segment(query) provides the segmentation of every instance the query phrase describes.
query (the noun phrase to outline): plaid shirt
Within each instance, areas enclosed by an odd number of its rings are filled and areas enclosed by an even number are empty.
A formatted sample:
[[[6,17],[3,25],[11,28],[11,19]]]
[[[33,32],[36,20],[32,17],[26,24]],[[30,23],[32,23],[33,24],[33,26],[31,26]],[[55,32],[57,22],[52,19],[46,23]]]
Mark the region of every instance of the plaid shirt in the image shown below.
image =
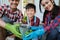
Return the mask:
[[[0,17],[1,17],[5,14],[7,17],[13,21],[20,22],[22,20],[23,16],[22,12],[21,11],[17,9],[17,10],[13,12],[10,7],[10,6],[4,4],[3,6],[0,6]]]
[[[56,16],[54,20],[51,20],[51,16],[50,13],[48,13],[45,18],[45,21],[44,26],[46,31],[50,29],[50,28],[54,28],[53,29],[59,25],[60,25],[60,14],[57,16]]]
[[[30,25],[33,26],[39,26],[40,22],[40,20],[37,16],[35,20],[34,17],[33,17],[30,22]],[[36,20],[36,22],[33,21]]]
[[[40,19],[39,18],[35,16],[36,18],[35,20],[34,17],[30,20],[29,19],[29,18],[27,19],[30,21],[23,22],[25,24],[30,24],[30,26],[39,26],[40,22]],[[35,23],[35,21],[36,21],[36,22]]]

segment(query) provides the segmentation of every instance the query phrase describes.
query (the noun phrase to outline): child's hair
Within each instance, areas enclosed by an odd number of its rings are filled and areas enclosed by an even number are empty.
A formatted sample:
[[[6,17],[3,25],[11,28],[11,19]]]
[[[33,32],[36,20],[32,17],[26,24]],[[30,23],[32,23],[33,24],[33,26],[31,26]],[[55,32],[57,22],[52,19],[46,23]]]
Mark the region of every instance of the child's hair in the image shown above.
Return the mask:
[[[27,9],[25,10],[32,8],[33,8],[35,12],[36,10],[36,6],[34,4],[30,3],[28,3],[25,8]]]

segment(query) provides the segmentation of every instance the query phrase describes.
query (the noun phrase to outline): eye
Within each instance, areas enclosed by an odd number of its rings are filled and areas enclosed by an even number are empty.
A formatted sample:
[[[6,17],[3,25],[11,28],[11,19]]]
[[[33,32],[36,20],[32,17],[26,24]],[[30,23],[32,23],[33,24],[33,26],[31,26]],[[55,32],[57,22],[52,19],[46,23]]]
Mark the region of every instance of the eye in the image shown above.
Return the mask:
[[[16,0],[14,1],[18,1],[20,0]]]
[[[11,0],[13,1],[15,0]]]
[[[18,0],[11,0],[14,1],[20,1]]]
[[[48,2],[45,3],[48,4]]]
[[[41,6],[46,6],[44,4]]]

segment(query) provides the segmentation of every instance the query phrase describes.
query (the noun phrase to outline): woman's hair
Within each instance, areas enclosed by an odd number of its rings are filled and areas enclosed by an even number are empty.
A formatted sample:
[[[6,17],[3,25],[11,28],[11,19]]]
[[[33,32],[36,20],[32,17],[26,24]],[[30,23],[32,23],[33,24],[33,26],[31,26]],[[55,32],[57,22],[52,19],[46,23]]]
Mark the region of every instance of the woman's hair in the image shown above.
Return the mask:
[[[39,6],[40,12],[42,12],[41,7],[41,2],[42,0],[39,1]]]
[[[51,11],[51,20],[52,20],[58,15],[60,8],[59,6],[56,6],[55,2],[54,5],[52,6],[54,6],[52,10]],[[47,15],[49,11],[45,10],[43,17],[43,24],[45,21],[46,13]],[[43,0],[40,0],[39,5],[40,10],[42,13],[41,8],[41,1]],[[50,0],[50,1],[51,1],[52,0]]]

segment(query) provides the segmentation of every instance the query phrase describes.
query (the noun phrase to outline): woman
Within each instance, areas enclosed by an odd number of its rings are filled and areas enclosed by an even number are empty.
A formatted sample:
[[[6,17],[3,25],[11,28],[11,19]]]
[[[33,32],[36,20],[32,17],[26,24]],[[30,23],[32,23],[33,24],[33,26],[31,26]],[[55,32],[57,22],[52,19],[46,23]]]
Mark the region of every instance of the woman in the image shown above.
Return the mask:
[[[41,4],[43,6],[45,10],[43,18],[44,27],[45,29],[48,33],[46,40],[60,40],[60,37],[59,30],[57,30],[59,25],[60,25],[60,7],[58,6],[56,6],[55,2],[54,4],[54,0],[40,0],[39,4],[40,10],[42,13],[41,8]]]

